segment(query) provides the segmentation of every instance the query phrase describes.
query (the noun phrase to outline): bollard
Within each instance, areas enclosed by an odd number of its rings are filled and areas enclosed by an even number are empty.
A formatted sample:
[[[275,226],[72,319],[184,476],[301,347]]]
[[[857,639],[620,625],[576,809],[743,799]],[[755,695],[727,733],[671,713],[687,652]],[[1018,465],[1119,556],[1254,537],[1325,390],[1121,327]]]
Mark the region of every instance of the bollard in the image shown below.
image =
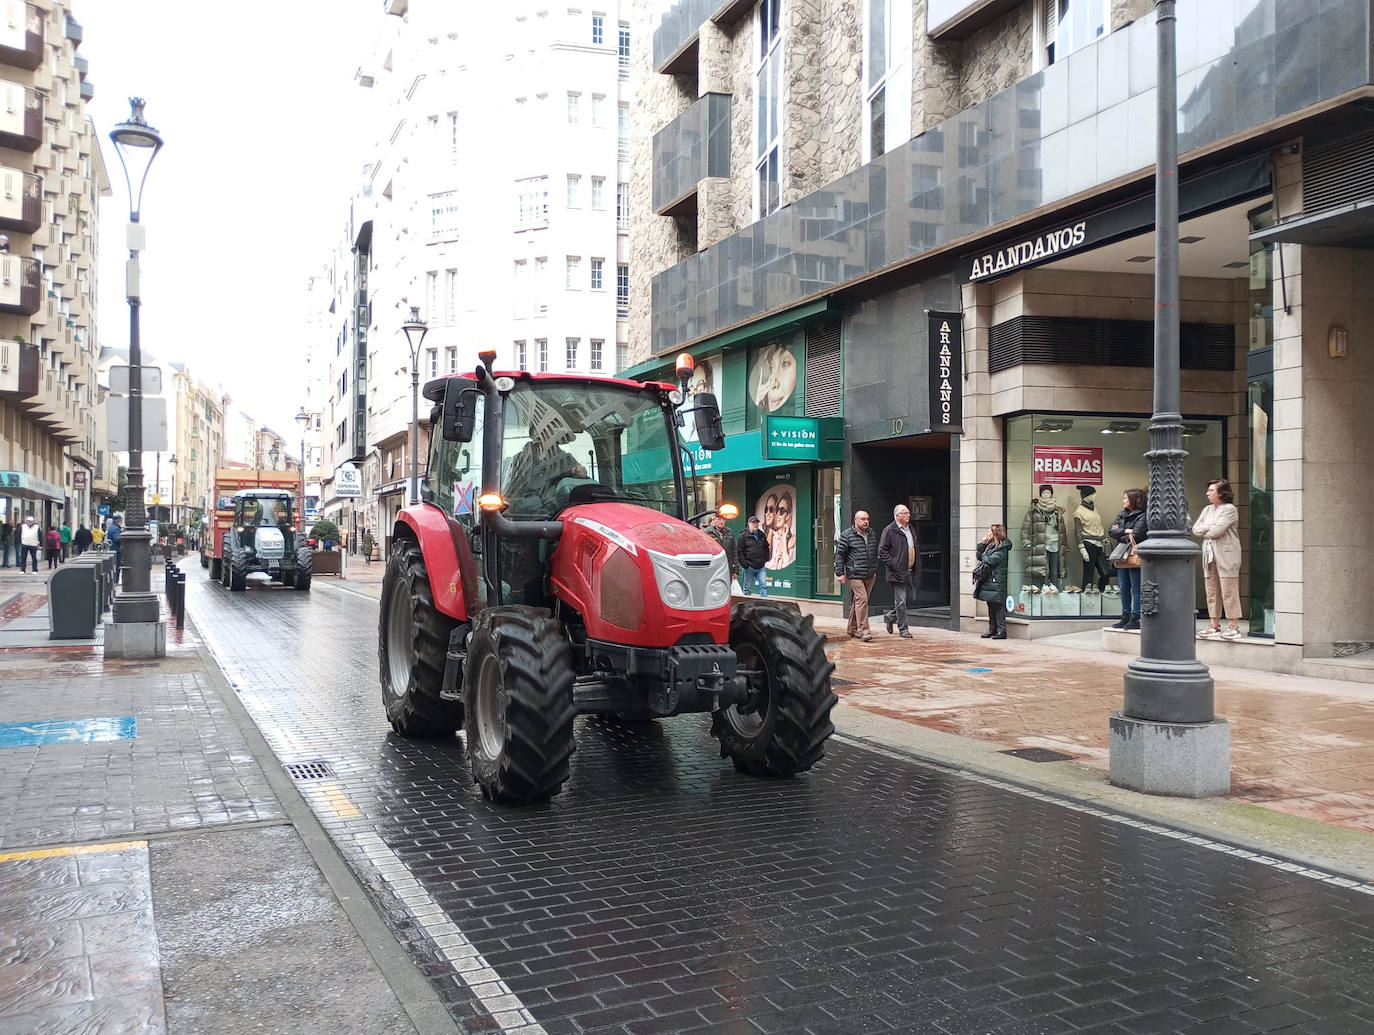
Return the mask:
[[[177,572],[176,577],[176,600],[177,604],[176,617],[176,629],[184,630],[186,582],[187,577],[185,573]]]

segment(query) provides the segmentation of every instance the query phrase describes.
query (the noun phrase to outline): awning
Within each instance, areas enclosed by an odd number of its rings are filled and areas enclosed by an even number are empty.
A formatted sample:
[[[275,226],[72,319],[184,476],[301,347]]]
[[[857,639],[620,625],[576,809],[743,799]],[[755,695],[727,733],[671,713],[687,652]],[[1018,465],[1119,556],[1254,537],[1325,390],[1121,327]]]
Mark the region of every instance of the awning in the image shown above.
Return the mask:
[[[1374,199],[1366,199],[1323,211],[1291,218],[1250,234],[1250,241],[1260,243],[1286,243],[1364,249],[1374,249]]]
[[[49,500],[60,503],[65,502],[65,493],[62,487],[38,478],[25,472],[11,471],[0,471],[0,495],[33,500]]]

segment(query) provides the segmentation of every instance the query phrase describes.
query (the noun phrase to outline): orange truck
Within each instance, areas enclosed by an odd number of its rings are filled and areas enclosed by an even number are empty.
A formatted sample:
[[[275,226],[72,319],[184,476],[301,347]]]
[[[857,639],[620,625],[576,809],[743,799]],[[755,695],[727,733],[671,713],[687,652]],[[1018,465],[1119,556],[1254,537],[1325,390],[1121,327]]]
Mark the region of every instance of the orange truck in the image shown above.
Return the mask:
[[[294,539],[304,546],[304,538],[297,531],[300,527],[295,503],[301,480],[298,472],[239,468],[220,468],[215,471],[214,494],[215,508],[210,526],[202,532],[200,554],[202,567],[210,569],[210,578],[241,590],[243,577],[235,579],[231,559],[226,557],[226,549],[232,556],[238,547],[241,534],[236,534],[236,519],[242,523],[246,509],[262,513],[264,503],[270,503],[273,522],[286,537],[285,552],[295,556]],[[265,566],[255,565],[253,570],[264,570],[290,584],[302,583],[299,588],[309,588],[308,571],[299,579],[288,561],[285,566],[264,561]]]

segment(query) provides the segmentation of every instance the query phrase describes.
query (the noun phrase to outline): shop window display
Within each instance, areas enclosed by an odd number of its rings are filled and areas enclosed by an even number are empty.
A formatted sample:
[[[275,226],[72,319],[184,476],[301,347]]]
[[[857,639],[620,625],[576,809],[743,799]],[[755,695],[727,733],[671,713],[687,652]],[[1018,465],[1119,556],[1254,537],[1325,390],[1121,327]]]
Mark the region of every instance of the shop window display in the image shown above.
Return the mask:
[[[1013,545],[1008,572],[1008,593],[1013,599],[1012,615],[1028,618],[1120,617],[1122,608],[1116,573],[1108,559],[1112,544],[1105,531],[1119,509],[1125,489],[1148,487],[1148,465],[1144,455],[1149,448],[1148,418],[1124,416],[1086,416],[1036,413],[1007,419],[1006,459],[1007,523]],[[1191,511],[1201,511],[1209,481],[1224,474],[1222,421],[1185,419],[1186,477]]]

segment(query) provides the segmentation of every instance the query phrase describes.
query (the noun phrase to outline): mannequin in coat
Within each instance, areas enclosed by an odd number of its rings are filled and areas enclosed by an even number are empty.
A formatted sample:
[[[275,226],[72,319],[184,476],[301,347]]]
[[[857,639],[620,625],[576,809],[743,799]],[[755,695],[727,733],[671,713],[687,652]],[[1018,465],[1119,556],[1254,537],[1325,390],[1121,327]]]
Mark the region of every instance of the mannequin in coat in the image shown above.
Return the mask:
[[[1032,501],[1023,521],[1021,549],[1027,554],[1027,577],[1030,582],[1051,586],[1057,589],[1063,585],[1063,569],[1061,565],[1061,547],[1067,539],[1063,508],[1056,502],[1053,485],[1043,484],[1039,486],[1037,498]]]

